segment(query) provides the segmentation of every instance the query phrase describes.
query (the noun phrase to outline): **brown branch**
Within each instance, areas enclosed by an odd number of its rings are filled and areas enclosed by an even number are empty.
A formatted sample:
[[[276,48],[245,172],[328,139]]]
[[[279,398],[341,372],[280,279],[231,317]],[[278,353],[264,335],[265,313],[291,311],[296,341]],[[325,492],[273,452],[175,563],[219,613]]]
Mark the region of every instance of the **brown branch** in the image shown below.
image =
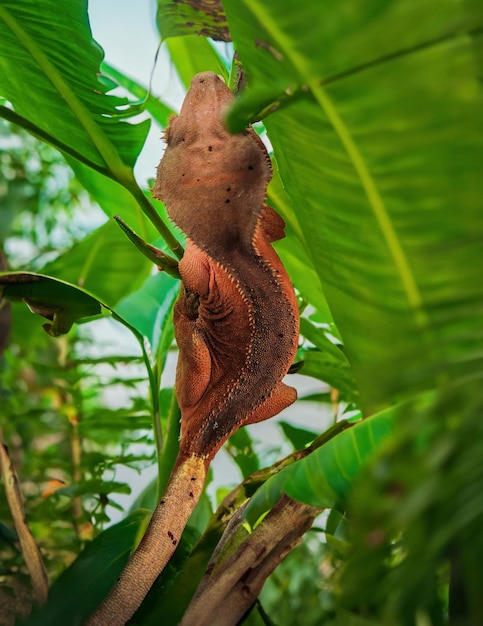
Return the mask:
[[[147,530],[139,545],[131,556],[115,585],[99,607],[85,622],[85,626],[124,626],[140,605],[156,579],[168,562],[175,551],[187,522],[201,495],[206,477],[207,465],[204,459],[192,456],[175,466],[164,495],[154,512]]]
[[[203,578],[179,626],[235,626],[254,603],[266,579],[275,568],[300,541],[304,533],[309,529],[320,509],[292,500],[287,496],[283,496],[258,527],[250,534],[243,524],[242,515],[245,505],[236,512],[227,527],[222,539],[214,553]]]
[[[18,477],[9,455],[7,447],[4,443],[0,432],[0,468],[5,490],[7,500],[20,544],[22,553],[31,578],[34,594],[39,604],[43,604],[47,598],[48,592],[48,579],[44,563],[39,549],[25,519],[25,514]]]

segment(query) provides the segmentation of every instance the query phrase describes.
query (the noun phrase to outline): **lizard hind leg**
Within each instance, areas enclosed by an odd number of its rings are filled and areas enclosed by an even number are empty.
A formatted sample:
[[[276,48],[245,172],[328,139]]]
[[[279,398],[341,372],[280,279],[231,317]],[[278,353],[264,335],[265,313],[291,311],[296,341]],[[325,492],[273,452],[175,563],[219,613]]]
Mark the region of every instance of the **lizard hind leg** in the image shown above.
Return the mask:
[[[270,396],[262,401],[245,419],[243,425],[253,424],[270,418],[276,415],[289,406],[294,403],[297,398],[297,393],[295,389],[279,381]]]
[[[207,346],[194,321],[181,314],[178,306],[175,312],[175,332],[179,349],[179,355],[176,376],[176,389],[178,402],[182,413],[195,408],[208,388],[211,376],[211,357]]]

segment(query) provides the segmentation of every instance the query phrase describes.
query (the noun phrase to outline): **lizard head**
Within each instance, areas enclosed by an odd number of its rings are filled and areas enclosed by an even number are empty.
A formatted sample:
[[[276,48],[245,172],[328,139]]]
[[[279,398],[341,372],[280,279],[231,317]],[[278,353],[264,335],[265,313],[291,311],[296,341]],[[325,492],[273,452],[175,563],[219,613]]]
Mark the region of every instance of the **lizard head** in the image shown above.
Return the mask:
[[[222,123],[224,112],[234,100],[234,97],[221,78],[213,72],[204,72],[196,75],[192,80],[190,88],[187,93],[180,112],[180,117],[191,121],[193,125],[198,125],[203,128],[209,127],[216,120]]]
[[[179,115],[173,116],[165,133],[164,138],[168,146],[175,146],[182,142],[185,148],[196,143],[200,138],[209,135],[222,137],[227,131],[224,126],[223,113],[233,101],[234,97],[221,78],[213,72],[204,72],[196,75],[192,80],[190,87],[186,95]]]
[[[227,249],[242,241],[250,246],[258,216],[264,204],[266,188],[271,176],[271,164],[264,145],[252,129],[248,128],[240,133],[232,134],[226,129],[224,116],[226,109],[234,102],[234,97],[221,78],[212,72],[203,72],[195,76],[187,93],[179,115],[171,119],[165,137],[167,147],[158,168],[152,195],[165,203],[169,217],[194,242],[204,250],[214,251],[222,245]]]

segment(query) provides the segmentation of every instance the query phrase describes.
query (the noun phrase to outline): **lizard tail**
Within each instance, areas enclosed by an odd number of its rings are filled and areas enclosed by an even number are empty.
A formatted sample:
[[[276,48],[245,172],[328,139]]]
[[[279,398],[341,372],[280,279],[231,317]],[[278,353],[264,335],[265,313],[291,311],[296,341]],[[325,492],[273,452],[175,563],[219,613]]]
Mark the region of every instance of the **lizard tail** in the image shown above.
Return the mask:
[[[201,495],[205,482],[208,464],[205,459],[195,456],[189,456],[175,466],[163,497],[157,505],[143,539],[133,553],[113,588],[97,609],[85,622],[83,626],[124,626],[140,606],[155,580],[169,561],[177,546],[187,522]]]

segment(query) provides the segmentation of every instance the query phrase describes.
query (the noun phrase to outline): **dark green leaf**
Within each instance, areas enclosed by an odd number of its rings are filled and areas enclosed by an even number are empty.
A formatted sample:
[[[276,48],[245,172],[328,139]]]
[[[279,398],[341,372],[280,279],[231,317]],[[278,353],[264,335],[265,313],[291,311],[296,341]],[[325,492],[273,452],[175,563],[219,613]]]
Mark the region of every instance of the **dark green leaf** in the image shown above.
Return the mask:
[[[316,438],[317,433],[301,428],[295,427],[291,424],[284,421],[280,421],[279,424],[282,429],[285,436],[290,442],[295,450],[302,450]]]
[[[82,623],[102,600],[116,580],[149,520],[152,512],[136,511],[124,520],[101,533],[78,557],[70,567],[65,570],[52,587],[46,605],[40,609],[35,609],[23,626],[51,626],[55,624],[73,625]]]
[[[108,495],[112,493],[130,494],[132,489],[126,484],[112,481],[108,482],[100,480],[85,480],[81,483],[74,483],[66,487],[60,489],[56,491],[56,494],[72,497],[89,494],[94,495]]]
[[[157,22],[159,30],[163,38],[173,37],[185,35],[199,35],[226,42],[231,40],[221,0],[158,0]]]
[[[253,443],[248,431],[245,427],[235,432],[229,439],[226,445],[227,450],[239,468],[244,479],[260,469],[260,461],[253,447]]]
[[[481,279],[483,224],[480,214],[481,156],[483,129],[477,41],[483,22],[479,4],[413,0],[403,3],[373,0],[346,8],[342,3],[321,14],[320,2],[305,2],[303,12],[295,0],[279,3],[226,0],[224,5],[254,99],[271,84],[275,98],[280,92],[281,76],[291,91],[305,90],[305,94],[264,119],[292,209],[321,282],[355,374],[364,405],[373,410],[390,403],[402,393],[407,395],[455,379],[463,379],[481,370],[482,338],[480,324],[483,283]]]
[[[45,317],[53,323],[44,324],[45,331],[52,336],[56,337],[68,333],[74,322],[90,317],[109,314],[108,310],[96,299],[83,290],[67,283],[43,275],[24,272],[0,273],[0,292],[4,298],[11,300],[23,300],[33,312]]]

